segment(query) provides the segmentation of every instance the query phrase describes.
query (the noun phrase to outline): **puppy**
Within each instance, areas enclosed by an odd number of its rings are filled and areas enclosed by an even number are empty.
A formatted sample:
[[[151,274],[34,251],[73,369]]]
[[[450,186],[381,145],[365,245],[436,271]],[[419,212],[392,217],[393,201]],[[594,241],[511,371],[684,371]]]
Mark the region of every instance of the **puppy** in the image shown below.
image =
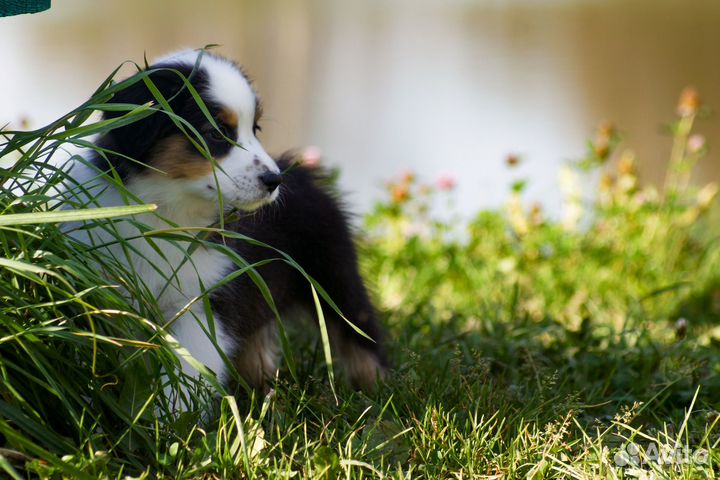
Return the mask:
[[[96,205],[110,206],[144,202],[157,204],[157,213],[115,223],[113,228],[128,241],[130,249],[112,242],[106,230],[89,228],[76,229],[72,235],[86,243],[106,243],[105,249],[136,275],[161,308],[165,322],[173,318],[172,333],[181,345],[225,382],[230,379],[221,350],[249,385],[262,389],[278,369],[279,353],[275,316],[258,287],[246,273],[209,293],[214,321],[210,323],[202,301],[192,301],[238,268],[229,256],[217,250],[164,239],[142,237],[139,221],[151,229],[194,229],[216,224],[229,208],[248,213],[224,227],[287,253],[322,286],[346,318],[373,340],[361,335],[324,302],[323,310],[334,347],[354,387],[369,387],[382,375],[386,364],[375,314],[357,267],[357,258],[346,216],[333,195],[319,186],[314,171],[294,164],[289,154],[276,161],[267,154],[257,137],[262,110],[257,94],[239,65],[203,50],[185,51],[160,59],[146,71],[153,86],[142,80],[113,95],[110,104],[159,105],[158,91],[167,102],[165,111],[158,111],[106,133],[95,142],[102,153],[94,155],[90,163],[75,162],[69,173],[77,184],[72,199],[91,198]],[[274,260],[256,268],[265,281],[283,320],[300,310],[315,311],[309,282],[300,272],[284,261]],[[250,264],[280,257],[277,252],[242,240],[217,237]],[[127,112],[109,109],[104,114],[105,119],[119,118]],[[119,177],[132,198],[113,185]],[[196,373],[188,363],[181,360],[185,371]],[[204,108],[199,105],[196,96],[201,97]]]

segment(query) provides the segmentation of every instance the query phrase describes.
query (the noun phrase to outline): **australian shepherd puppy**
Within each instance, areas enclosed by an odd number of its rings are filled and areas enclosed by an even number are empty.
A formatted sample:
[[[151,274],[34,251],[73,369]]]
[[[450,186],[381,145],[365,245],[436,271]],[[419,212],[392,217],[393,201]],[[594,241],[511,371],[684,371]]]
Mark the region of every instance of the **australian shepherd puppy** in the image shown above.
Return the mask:
[[[363,337],[326,303],[323,309],[334,351],[345,368],[352,384],[360,388],[372,385],[383,373],[385,362],[376,317],[358,270],[356,254],[346,216],[333,195],[319,186],[313,170],[293,163],[289,155],[275,161],[266,152],[257,137],[262,111],[260,101],[242,69],[233,62],[202,50],[182,52],[160,59],[148,69],[150,82],[140,81],[112,96],[111,104],[158,105],[158,92],[168,102],[164,109],[109,131],[95,142],[100,148],[89,163],[75,162],[69,173],[78,186],[72,195],[90,197],[96,205],[111,206],[132,203],[155,203],[158,211],[136,218],[151,229],[191,229],[216,225],[229,208],[248,213],[224,225],[227,230],[237,232],[288,254],[320,284],[346,318],[373,340]],[[245,273],[209,293],[214,321],[210,322],[200,296],[239,267],[229,256],[218,250],[156,238],[144,239],[135,221],[120,221],[114,227],[129,242],[124,246],[108,241],[107,251],[131,270],[157,300],[166,321],[173,319],[172,334],[194,357],[226,381],[230,378],[221,350],[250,386],[263,388],[278,369],[279,353],[275,316],[256,284]],[[262,262],[256,271],[264,279],[283,320],[300,309],[315,311],[310,285],[300,272],[284,261],[261,262],[280,257],[274,250],[236,239],[220,238],[248,263]],[[107,231],[85,227],[74,230],[73,235],[84,241],[97,243]],[[110,109],[103,114],[105,119],[118,118],[126,112]],[[183,359],[183,370],[196,373]],[[119,178],[126,189],[114,186]]]

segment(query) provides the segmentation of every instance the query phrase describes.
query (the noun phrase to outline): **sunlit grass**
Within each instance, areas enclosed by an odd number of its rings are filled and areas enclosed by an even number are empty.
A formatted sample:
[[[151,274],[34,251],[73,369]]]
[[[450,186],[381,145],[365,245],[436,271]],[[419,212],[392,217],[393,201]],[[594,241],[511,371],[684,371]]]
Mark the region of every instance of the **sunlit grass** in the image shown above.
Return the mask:
[[[510,194],[507,211],[483,211],[462,225],[433,217],[429,206],[438,195],[452,195],[452,181],[431,188],[410,174],[392,185],[388,194],[367,217],[360,241],[363,269],[386,324],[393,368],[386,383],[373,392],[360,393],[340,384],[330,389],[326,344],[289,326],[286,355],[293,355],[268,394],[215,395],[212,374],[198,381],[178,372],[177,347],[152,298],[132,270],[93,247],[71,240],[57,222],[85,217],[112,230],[114,215],[138,215],[138,210],[60,209],[56,185],[64,179],[63,171],[44,163],[49,155],[72,146],[92,148],[89,137],[150,114],[154,106],[123,106],[127,113],[111,122],[90,120],[90,113],[104,108],[112,92],[144,76],[118,84],[105,83],[87,103],[47,127],[28,133],[7,133],[2,149],[0,184],[0,469],[12,478],[374,478],[636,478],[654,472],[662,478],[714,478],[719,468],[720,329],[720,250],[717,246],[718,229],[712,221],[715,184],[692,187],[688,174],[707,148],[691,131],[698,112],[697,99],[686,91],[672,130],[675,139],[667,181],[661,188],[640,185],[633,158],[610,127],[603,127],[589,146],[588,158],[564,172],[565,209],[560,219],[551,218],[523,201],[521,181]],[[147,234],[176,239],[179,248],[225,248],[206,241],[210,233],[234,235],[214,227],[195,232],[193,239],[172,228]],[[685,448],[702,456],[669,464],[653,462],[652,444],[668,451]],[[600,169],[603,175],[590,203],[583,194],[582,169]],[[189,408],[182,413],[173,408],[163,383],[187,392]],[[227,249],[243,274],[258,275],[243,260]],[[279,260],[293,260],[276,251]]]

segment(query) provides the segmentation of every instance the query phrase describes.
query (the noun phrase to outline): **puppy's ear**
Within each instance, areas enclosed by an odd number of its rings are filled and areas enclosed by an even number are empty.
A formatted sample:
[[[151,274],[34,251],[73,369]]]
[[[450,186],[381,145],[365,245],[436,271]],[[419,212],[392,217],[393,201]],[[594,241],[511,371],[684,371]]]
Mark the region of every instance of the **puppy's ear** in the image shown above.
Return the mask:
[[[137,81],[131,85],[115,93],[114,96],[106,103],[117,104],[124,104],[141,105],[151,102],[157,104],[158,100],[148,86],[148,82],[157,89],[167,101],[173,102],[173,97],[184,87],[187,77],[193,73],[183,66],[182,67],[164,66],[156,66],[140,73],[146,77]],[[106,118],[113,118],[124,114],[127,112],[105,111],[103,117]]]
[[[164,112],[157,112],[130,124],[113,130],[110,133],[124,150],[134,144],[139,147],[139,142],[143,140],[153,143],[161,136],[163,127],[172,123]],[[117,104],[143,105],[152,102],[153,107],[160,109],[158,100],[148,87],[145,81],[141,80],[115,94],[108,103]],[[146,77],[166,100],[171,101],[171,105],[176,103],[173,98],[183,86],[183,80],[176,72],[167,70],[154,70]],[[118,117],[128,113],[124,111],[106,111],[102,117],[106,119]],[[122,153],[130,153],[129,149]],[[131,139],[133,142],[122,141]]]
[[[160,140],[171,133],[175,127],[168,115],[162,111],[158,111],[131,123],[111,130],[97,141],[98,145],[115,153],[106,155],[108,162],[125,180],[130,172],[141,170],[152,147]],[[147,78],[170,104],[173,110],[177,111],[176,105],[181,101],[178,94],[183,88],[185,84],[183,79],[177,71],[163,68],[151,71]],[[152,102],[153,107],[161,110],[158,100],[148,86],[145,81],[141,80],[118,92],[106,103],[117,104],[142,105]],[[106,111],[102,113],[104,119],[111,119],[125,115],[128,111]]]

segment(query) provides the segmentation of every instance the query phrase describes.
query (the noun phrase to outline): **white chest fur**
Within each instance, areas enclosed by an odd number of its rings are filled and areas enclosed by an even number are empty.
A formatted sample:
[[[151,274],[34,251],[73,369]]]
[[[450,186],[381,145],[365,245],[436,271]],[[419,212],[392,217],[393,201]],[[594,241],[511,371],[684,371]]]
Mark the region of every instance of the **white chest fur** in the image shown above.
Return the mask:
[[[166,322],[171,322],[171,332],[181,345],[187,349],[194,358],[212,370],[222,379],[225,372],[224,362],[217,347],[228,355],[232,352],[233,343],[219,322],[215,321],[211,325],[206,315],[202,295],[231,271],[232,261],[220,252],[200,246],[192,241],[193,230],[183,231],[177,228],[206,227],[217,217],[217,206],[195,202],[182,193],[182,185],[169,185],[140,179],[129,185],[135,195],[145,203],[158,203],[157,212],[115,222],[115,233],[103,228],[72,229],[71,235],[86,244],[105,245],[102,249],[131,272],[133,277],[126,279],[142,287],[148,296],[156,302]],[[71,170],[73,178],[87,187],[84,194],[72,194],[75,200],[87,201],[89,196],[97,206],[113,206],[134,203],[100,177],[88,166],[77,163]],[[181,357],[184,372],[192,375],[198,373]],[[162,231],[170,230],[179,240],[163,238]],[[118,236],[124,242],[117,242]]]

